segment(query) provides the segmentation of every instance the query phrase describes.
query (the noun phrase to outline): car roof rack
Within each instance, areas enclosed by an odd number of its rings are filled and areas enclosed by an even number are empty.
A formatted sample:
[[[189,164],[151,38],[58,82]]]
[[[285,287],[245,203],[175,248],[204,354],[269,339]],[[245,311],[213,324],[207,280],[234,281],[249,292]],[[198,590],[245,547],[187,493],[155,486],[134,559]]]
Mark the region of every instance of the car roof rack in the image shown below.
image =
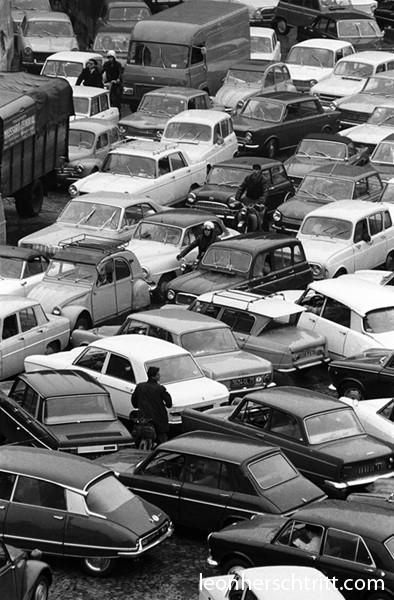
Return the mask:
[[[60,241],[58,245],[61,249],[70,248],[77,248],[94,250],[107,254],[119,250],[125,249],[127,245],[127,242],[116,242],[112,240],[106,240],[97,236],[90,236],[86,234],[81,234]]]
[[[224,298],[231,300],[235,300],[239,302],[245,302],[245,309],[249,311],[249,307],[254,304],[252,303],[258,302],[267,298],[267,295],[260,295],[245,291],[234,288],[233,289],[221,290],[216,291],[212,293],[212,300],[214,301],[215,297]]]

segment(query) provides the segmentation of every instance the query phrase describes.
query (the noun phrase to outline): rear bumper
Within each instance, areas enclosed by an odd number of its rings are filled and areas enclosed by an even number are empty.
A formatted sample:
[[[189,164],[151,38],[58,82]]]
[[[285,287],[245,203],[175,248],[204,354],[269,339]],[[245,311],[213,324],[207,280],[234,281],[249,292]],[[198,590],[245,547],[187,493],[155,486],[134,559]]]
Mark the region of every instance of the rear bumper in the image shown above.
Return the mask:
[[[346,482],[341,482],[331,481],[325,480],[324,483],[328,486],[336,490],[343,490],[348,489],[354,487],[358,487],[366,485],[374,482],[380,479],[388,479],[394,477],[394,472],[389,472],[389,473],[378,475],[373,475],[366,477],[350,480]]]

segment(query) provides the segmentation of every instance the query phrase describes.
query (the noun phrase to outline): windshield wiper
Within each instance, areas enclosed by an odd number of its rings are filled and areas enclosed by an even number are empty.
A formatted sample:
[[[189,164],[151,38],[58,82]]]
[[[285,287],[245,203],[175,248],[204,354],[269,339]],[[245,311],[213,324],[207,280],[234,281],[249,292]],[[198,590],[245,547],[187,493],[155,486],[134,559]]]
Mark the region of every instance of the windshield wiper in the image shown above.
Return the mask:
[[[327,154],[325,152],[316,150],[315,153],[316,156],[322,156],[326,158],[332,158]]]
[[[116,214],[116,210],[114,210],[110,217],[99,227],[100,230],[104,229],[106,225],[110,223],[115,215]]]
[[[80,225],[87,222],[96,211],[95,207],[94,209],[92,209],[88,215],[83,216],[76,224],[76,225]]]

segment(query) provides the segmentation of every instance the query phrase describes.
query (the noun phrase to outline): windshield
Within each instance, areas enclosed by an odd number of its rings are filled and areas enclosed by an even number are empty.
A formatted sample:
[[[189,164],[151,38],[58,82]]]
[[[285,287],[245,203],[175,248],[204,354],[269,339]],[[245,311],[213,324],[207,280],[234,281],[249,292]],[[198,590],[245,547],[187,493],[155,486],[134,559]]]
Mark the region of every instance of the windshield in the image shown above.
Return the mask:
[[[188,67],[189,63],[189,47],[181,45],[156,43],[150,42],[132,42],[128,62],[132,64],[150,67],[154,67],[176,69],[184,69]]]
[[[4,278],[17,279],[21,278],[23,265],[24,264],[24,260],[20,258],[6,257],[0,256],[0,277]]]
[[[188,333],[181,336],[182,347],[188,351],[194,356],[205,356],[215,354],[233,352],[237,351],[239,349],[233,334],[230,330],[224,327],[214,329],[209,329],[202,331],[197,331]]]
[[[304,139],[300,144],[295,155],[305,155],[309,157],[314,157],[332,159],[339,159],[344,160],[347,156],[347,147],[344,143],[321,140],[308,139]]]
[[[78,226],[82,225],[95,228],[101,230],[105,229],[112,230],[116,230],[119,226],[121,211],[119,207],[109,205],[99,204],[77,200],[72,200],[67,205],[57,220],[58,223],[70,224]]]
[[[311,199],[311,201],[324,203],[336,200],[352,199],[353,195],[353,180],[344,180],[322,175],[307,175],[302,182],[298,190],[298,194],[306,196],[305,200]]]
[[[97,34],[93,46],[93,50],[97,51],[106,52],[109,50],[113,50],[117,52],[123,53],[127,53],[129,42],[130,32],[103,32]]]
[[[252,261],[252,257],[249,253],[242,251],[217,246],[215,247],[210,247],[205,254],[202,261],[202,266],[206,268],[216,269],[221,271],[245,273],[249,273],[250,266]]]
[[[328,217],[319,217],[311,216],[306,218],[301,228],[300,233],[304,235],[327,237],[346,240],[351,238],[353,226],[351,222],[340,219]]]
[[[373,66],[365,63],[354,61],[348,61],[339,61],[336,66],[334,70],[334,74],[339,76],[352,77],[359,79],[370,77],[373,73]]]
[[[135,239],[153,241],[178,246],[180,243],[182,235],[182,229],[165,224],[145,222],[140,222],[135,231],[133,237]]]
[[[73,282],[93,283],[97,278],[97,271],[94,265],[82,264],[53,259],[51,260],[47,271],[45,275],[45,279],[67,280]]]
[[[363,19],[355,21],[347,20],[338,22],[338,34],[340,38],[349,38],[372,37],[379,37],[382,35],[378,25],[374,20],[370,19]]]
[[[335,56],[332,50],[321,48],[299,47],[294,47],[290,52],[285,63],[325,68],[333,68],[335,63]]]
[[[394,331],[394,307],[387,307],[368,312],[364,318],[364,330],[369,333],[376,333],[376,334]]]
[[[160,383],[164,385],[177,382],[186,381],[203,377],[203,374],[197,364],[191,356],[187,355],[180,355],[156,360],[145,363],[146,373],[151,365],[160,368]]]
[[[91,149],[93,146],[95,140],[95,136],[93,133],[83,130],[70,129],[69,134],[69,146],[72,147]]]
[[[24,31],[24,35],[30,37],[73,37],[74,35],[72,27],[70,23],[62,21],[41,21],[35,20],[33,21],[28,21]]]
[[[272,45],[272,41],[271,37],[267,37],[251,36],[251,53],[271,53],[273,50]]]
[[[73,98],[74,110],[76,114],[80,114],[89,115],[89,99],[87,98],[83,98],[74,96]]]
[[[83,68],[83,64],[80,62],[60,61],[54,60],[47,60],[43,69],[42,74],[47,76],[62,77],[78,77],[81,72]]]
[[[252,98],[247,101],[240,113],[244,117],[271,122],[280,122],[284,111],[284,106],[280,103],[266,99],[258,98],[254,99]]]
[[[394,165],[394,141],[390,142],[386,141],[382,141],[376,148],[374,152],[371,157],[371,162],[383,163],[384,164]],[[392,196],[391,189],[390,194],[390,198]],[[383,196],[381,201],[385,201]]]
[[[156,161],[150,158],[133,155],[116,153],[110,153],[106,158],[102,167],[102,171],[115,174],[127,175],[137,177],[152,179],[156,178]]]
[[[376,107],[369,118],[367,122],[371,124],[381,125],[383,124],[390,125],[394,125],[394,107]]]
[[[357,436],[365,432],[351,409],[341,409],[322,414],[306,418],[305,421],[305,427],[311,445],[332,441],[339,440],[353,436]]]
[[[391,97],[394,92],[394,79],[387,78],[371,77],[366,83],[362,91],[363,93],[378,94],[387,96]]]
[[[12,9],[19,10],[35,10],[50,11],[51,9],[49,0],[12,0]]]
[[[98,481],[89,486],[87,490],[86,505],[91,512],[103,515],[106,515],[111,513],[127,502],[134,499],[135,495],[114,476],[113,474],[105,476]]]
[[[254,480],[262,490],[266,490],[290,480],[298,476],[297,472],[287,460],[286,458],[279,453],[273,455],[254,462],[248,466],[248,468]]]
[[[146,94],[143,98],[138,108],[138,111],[147,112],[151,114],[156,114],[175,115],[187,109],[187,104],[185,99],[181,98],[177,98],[174,96],[169,96],[150,94]]]
[[[212,135],[212,131],[210,126],[198,123],[176,122],[172,122],[167,125],[163,136],[168,139],[175,139],[184,142],[210,142]]]
[[[48,398],[45,402],[43,420],[46,425],[54,425],[68,423],[84,422],[103,421],[112,421],[116,419],[109,397],[105,395],[96,395],[71,396]]]
[[[214,166],[209,173],[207,180],[207,183],[213,185],[228,185],[237,186],[241,184],[249,172],[247,170],[234,167],[230,167]]]
[[[230,69],[227,74],[224,83],[234,84],[257,83],[261,83],[264,77],[264,73],[260,71],[251,71],[236,69]]]
[[[118,7],[113,7],[109,9],[108,14],[108,21],[124,21],[128,22],[131,21],[135,22],[140,20],[145,19],[150,16],[150,12],[148,8],[144,8],[133,6],[122,6]]]
[[[391,537],[385,541],[385,545],[390,554],[393,560],[394,558],[394,536]]]

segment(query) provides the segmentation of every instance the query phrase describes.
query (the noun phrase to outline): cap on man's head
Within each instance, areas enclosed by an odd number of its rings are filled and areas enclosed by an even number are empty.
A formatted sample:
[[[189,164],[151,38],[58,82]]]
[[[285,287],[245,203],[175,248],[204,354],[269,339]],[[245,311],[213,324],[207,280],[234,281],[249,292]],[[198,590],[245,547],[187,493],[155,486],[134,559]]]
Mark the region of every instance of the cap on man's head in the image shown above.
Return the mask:
[[[158,367],[154,366],[150,366],[147,372],[148,378],[154,377],[158,374],[160,370]]]
[[[116,58],[116,54],[114,50],[109,50],[106,55],[108,59],[110,57]]]

